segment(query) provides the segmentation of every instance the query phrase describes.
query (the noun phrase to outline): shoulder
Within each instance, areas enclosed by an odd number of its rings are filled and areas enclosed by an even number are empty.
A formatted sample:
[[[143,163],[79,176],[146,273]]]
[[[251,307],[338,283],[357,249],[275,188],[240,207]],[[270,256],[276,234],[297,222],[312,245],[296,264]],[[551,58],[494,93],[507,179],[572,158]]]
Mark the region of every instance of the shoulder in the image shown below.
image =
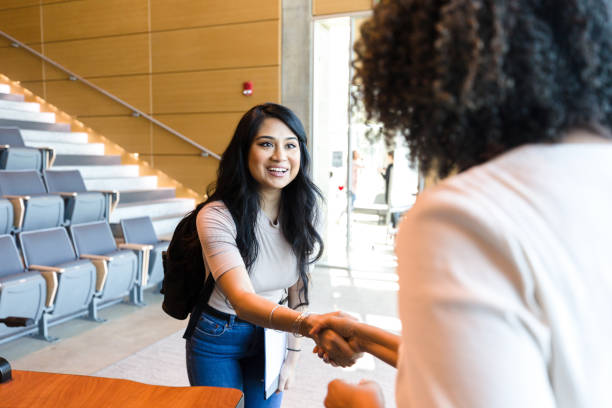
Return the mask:
[[[404,264],[409,264],[418,268],[432,267],[437,268],[442,264],[455,265],[466,264],[466,269],[480,261],[484,263],[494,263],[499,260],[509,261],[516,246],[520,244],[520,235],[513,211],[516,198],[503,180],[504,176],[487,167],[472,169],[453,177],[422,193],[402,221],[398,235],[396,251],[403,259]],[[412,265],[411,258],[420,265]]]
[[[236,230],[234,221],[229,210],[222,201],[214,201],[205,205],[199,212],[197,216],[197,224],[198,230],[206,230],[213,229],[217,230],[221,229],[229,231],[235,234]]]

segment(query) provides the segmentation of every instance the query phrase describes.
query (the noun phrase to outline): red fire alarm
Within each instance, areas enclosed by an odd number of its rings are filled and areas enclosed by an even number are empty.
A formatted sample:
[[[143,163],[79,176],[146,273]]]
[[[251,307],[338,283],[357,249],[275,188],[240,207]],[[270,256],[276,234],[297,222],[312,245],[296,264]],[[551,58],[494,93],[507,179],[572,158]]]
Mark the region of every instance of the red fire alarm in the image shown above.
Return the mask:
[[[248,96],[252,95],[253,91],[253,83],[250,81],[248,81],[243,83],[243,89],[242,91],[243,95]]]

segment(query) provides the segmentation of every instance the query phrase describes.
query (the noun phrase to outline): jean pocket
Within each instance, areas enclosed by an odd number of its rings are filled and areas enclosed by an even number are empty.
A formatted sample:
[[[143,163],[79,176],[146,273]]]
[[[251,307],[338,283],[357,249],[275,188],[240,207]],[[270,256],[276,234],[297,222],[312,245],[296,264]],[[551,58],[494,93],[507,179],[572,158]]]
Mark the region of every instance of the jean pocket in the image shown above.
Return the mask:
[[[196,332],[202,333],[208,336],[221,336],[227,329],[227,325],[226,323],[209,316],[205,314],[202,314],[199,319],[195,329]]]

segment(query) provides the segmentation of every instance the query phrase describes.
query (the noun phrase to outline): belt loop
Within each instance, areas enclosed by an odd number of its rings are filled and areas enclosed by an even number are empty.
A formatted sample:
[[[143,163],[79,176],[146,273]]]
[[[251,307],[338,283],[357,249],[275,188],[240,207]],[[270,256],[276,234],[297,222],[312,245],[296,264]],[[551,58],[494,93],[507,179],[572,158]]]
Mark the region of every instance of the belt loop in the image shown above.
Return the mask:
[[[229,316],[229,326],[232,327],[233,327],[236,317],[235,315],[231,314]]]

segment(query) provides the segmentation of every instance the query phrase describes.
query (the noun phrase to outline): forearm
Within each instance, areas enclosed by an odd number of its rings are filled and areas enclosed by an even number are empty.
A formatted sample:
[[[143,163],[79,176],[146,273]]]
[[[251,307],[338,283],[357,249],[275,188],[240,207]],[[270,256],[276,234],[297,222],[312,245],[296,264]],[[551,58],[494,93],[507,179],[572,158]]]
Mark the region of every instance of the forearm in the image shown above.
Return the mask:
[[[355,325],[355,333],[359,338],[369,342],[375,343],[381,346],[397,353],[401,341],[401,337],[380,328],[363,323],[357,322]]]
[[[355,339],[359,349],[370,354],[395,367],[397,367],[398,353],[401,337],[376,327],[355,321],[353,330]]]
[[[312,321],[309,316],[309,319],[304,318],[300,323],[298,319],[302,313],[301,308],[295,310],[278,304],[253,293],[243,293],[238,300],[231,304],[236,312],[237,316],[258,326],[293,333],[297,330],[301,335],[310,337],[309,332],[313,325]],[[295,337],[291,334],[290,337]]]
[[[373,342],[365,341],[361,341],[359,344],[359,349],[362,351],[372,355],[377,358],[394,367],[397,367],[398,354],[397,349],[393,349]]]

